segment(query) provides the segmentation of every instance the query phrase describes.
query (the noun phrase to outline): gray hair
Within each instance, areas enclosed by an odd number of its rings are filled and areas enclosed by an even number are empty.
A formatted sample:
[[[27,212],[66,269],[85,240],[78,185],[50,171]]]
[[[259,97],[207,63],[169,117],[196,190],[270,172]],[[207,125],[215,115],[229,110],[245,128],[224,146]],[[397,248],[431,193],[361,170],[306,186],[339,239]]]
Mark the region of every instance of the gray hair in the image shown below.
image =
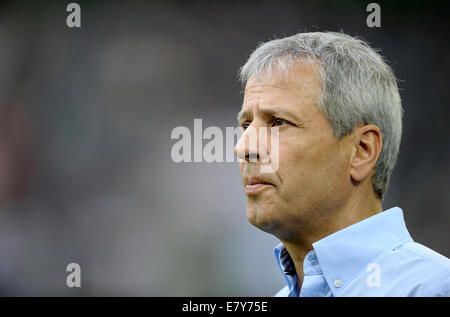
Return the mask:
[[[305,60],[314,60],[319,63],[322,80],[322,93],[317,105],[331,126],[334,136],[339,139],[353,132],[356,127],[361,124],[374,124],[380,128],[383,140],[382,150],[375,167],[374,175],[372,180],[373,188],[379,198],[383,199],[393,168],[397,160],[401,138],[402,128],[402,116],[403,112],[396,78],[392,70],[386,63],[380,54],[363,41],[345,34],[332,32],[314,32],[310,33],[300,33],[293,36],[274,40],[260,44],[251,55],[246,63],[240,70],[240,79],[244,85],[252,75],[270,74],[276,66],[286,74],[292,62]]]

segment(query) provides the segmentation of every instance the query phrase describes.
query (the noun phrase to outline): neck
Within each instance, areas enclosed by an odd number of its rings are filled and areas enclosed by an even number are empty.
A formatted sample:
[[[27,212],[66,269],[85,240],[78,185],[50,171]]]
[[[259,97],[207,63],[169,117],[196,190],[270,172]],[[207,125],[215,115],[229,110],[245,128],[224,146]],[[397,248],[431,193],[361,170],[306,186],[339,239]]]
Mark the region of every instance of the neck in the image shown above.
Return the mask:
[[[307,253],[313,249],[312,244],[331,234],[374,215],[382,211],[381,201],[374,194],[369,196],[359,195],[355,198],[350,200],[341,208],[327,212],[327,217],[320,217],[311,223],[311,228],[301,228],[301,232],[297,232],[295,238],[291,239],[280,239],[286,248],[294,263],[298,282],[299,291],[304,278],[303,263]]]

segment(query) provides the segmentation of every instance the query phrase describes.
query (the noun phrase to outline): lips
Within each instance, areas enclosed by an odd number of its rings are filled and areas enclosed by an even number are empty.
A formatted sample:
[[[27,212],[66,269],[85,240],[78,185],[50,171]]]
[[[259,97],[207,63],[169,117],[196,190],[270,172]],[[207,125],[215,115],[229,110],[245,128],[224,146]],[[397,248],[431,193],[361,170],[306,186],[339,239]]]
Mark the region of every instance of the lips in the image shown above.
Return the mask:
[[[273,184],[267,181],[260,178],[255,177],[245,178],[245,190],[244,190],[246,195],[254,195],[259,193],[264,190],[274,186]]]

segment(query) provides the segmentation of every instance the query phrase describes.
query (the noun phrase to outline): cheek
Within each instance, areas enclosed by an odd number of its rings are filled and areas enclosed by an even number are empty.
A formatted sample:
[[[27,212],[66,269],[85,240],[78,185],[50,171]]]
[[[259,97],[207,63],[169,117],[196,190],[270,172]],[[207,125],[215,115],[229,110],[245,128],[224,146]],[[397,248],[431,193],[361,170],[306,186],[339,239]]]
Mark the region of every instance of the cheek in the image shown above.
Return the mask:
[[[311,153],[305,153],[304,145],[299,142],[280,142],[279,159],[279,169],[276,173],[282,185],[281,190],[281,195],[291,195],[299,190],[299,187],[303,187],[301,184],[307,180],[307,174],[310,169],[308,156]]]
[[[342,165],[335,149],[331,149],[326,139],[322,138],[318,138],[308,141],[300,141],[289,143],[280,143],[280,163],[279,176],[282,182],[293,190],[297,190],[301,189],[302,191],[317,190],[316,186],[325,186],[329,183],[330,175],[338,173],[340,174],[342,169]]]

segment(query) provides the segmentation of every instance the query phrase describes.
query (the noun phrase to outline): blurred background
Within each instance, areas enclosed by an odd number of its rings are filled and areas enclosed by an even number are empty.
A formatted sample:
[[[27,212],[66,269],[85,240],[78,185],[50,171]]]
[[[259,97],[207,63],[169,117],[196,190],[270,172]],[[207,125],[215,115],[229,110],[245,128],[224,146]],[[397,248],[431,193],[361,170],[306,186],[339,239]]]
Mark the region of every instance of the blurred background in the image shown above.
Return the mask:
[[[174,163],[169,155],[172,146],[171,131],[179,125],[193,129],[193,118],[203,118],[203,126],[236,126],[236,114],[240,109],[243,89],[237,79],[237,71],[258,43],[304,31],[341,31],[362,37],[386,56],[400,81],[401,94],[405,111],[403,136],[399,159],[383,207],[401,206],[404,210],[407,225],[414,239],[449,257],[450,149],[448,139],[450,106],[447,5],[429,1],[417,2],[405,1],[381,2],[381,28],[369,28],[366,24],[368,1],[296,1],[221,2],[173,1],[160,2],[116,1],[76,1],[81,7],[81,28],[67,28],[66,23],[68,1],[3,1],[0,5],[0,295],[17,296],[91,296],[271,296],[285,284],[273,257],[273,247],[279,243],[275,238],[251,226],[245,217],[245,201],[237,163]],[[80,263],[82,288],[69,289],[66,285],[66,265],[72,262]]]

